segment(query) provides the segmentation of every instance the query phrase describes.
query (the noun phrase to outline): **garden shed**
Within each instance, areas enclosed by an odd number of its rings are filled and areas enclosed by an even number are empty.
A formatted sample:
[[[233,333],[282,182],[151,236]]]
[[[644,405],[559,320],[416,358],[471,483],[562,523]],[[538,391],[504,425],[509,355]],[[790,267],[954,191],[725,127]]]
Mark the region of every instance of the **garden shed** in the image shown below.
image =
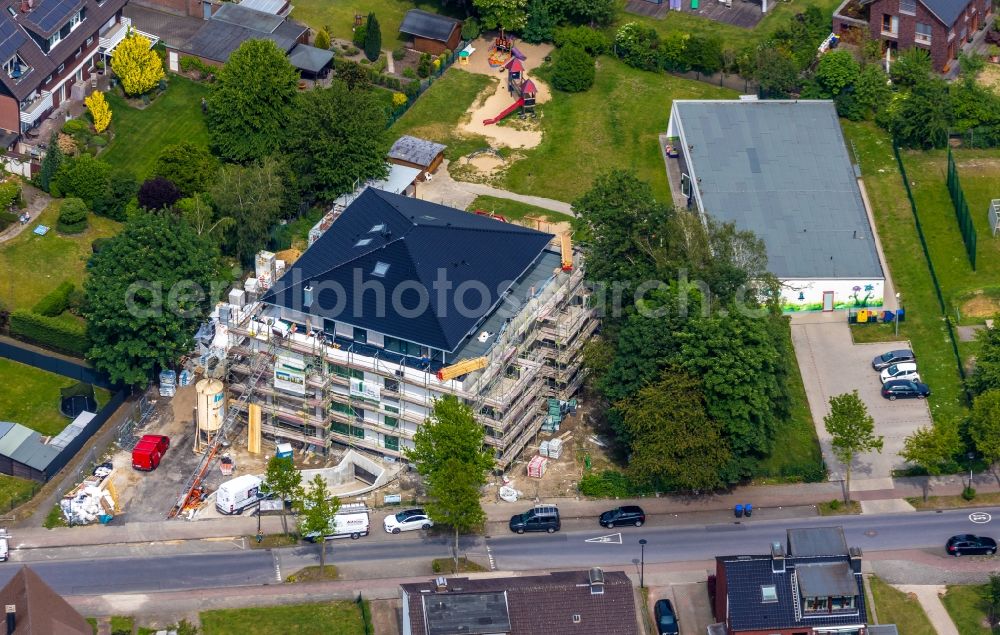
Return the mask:
[[[427,175],[432,174],[437,170],[444,158],[445,145],[428,140],[415,137],[408,135],[404,135],[397,139],[389,151],[388,158],[391,163],[398,165],[421,169],[420,180],[427,180]]]
[[[679,150],[675,159],[668,152],[668,172],[680,173],[680,183],[671,183],[704,218],[734,224],[738,230],[750,230],[765,243],[769,270],[782,282],[781,299],[785,311],[830,310],[882,306],[884,291],[884,274],[857,170],[850,159],[833,101],[826,100],[674,100],[667,130],[672,149]]]
[[[413,49],[435,55],[439,55],[446,50],[455,51],[461,40],[462,21],[417,9],[411,9],[405,16],[400,28],[400,32],[413,37]]]
[[[296,45],[288,55],[289,62],[297,69],[304,78],[314,79],[325,78],[329,73],[334,55],[332,51],[318,48],[301,43]]]

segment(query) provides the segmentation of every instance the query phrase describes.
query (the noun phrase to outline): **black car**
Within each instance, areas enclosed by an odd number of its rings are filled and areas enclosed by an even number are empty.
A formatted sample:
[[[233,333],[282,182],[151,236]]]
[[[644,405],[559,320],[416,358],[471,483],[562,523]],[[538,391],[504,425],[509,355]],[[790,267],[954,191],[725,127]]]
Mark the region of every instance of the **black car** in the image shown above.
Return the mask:
[[[874,358],[872,362],[873,369],[880,371],[894,364],[905,362],[915,362],[916,358],[912,351],[908,349],[899,349],[887,352]]]
[[[676,614],[670,601],[666,599],[659,599],[654,606],[654,613],[658,635],[679,635],[679,627]]]
[[[602,513],[599,518],[600,525],[609,528],[617,526],[626,526],[633,525],[640,528],[644,523],[646,518],[643,510],[637,506],[622,506]]]
[[[953,536],[946,542],[946,549],[949,554],[954,556],[971,555],[994,555],[997,551],[997,544],[994,539],[987,537],[967,534]]]
[[[553,533],[561,528],[561,523],[558,508],[552,505],[537,505],[526,513],[512,515],[508,526],[512,532],[519,533],[545,531],[549,533]]]
[[[925,398],[931,394],[930,387],[923,383],[910,380],[890,380],[883,384],[881,392],[882,396],[890,400],[895,400],[898,398]]]

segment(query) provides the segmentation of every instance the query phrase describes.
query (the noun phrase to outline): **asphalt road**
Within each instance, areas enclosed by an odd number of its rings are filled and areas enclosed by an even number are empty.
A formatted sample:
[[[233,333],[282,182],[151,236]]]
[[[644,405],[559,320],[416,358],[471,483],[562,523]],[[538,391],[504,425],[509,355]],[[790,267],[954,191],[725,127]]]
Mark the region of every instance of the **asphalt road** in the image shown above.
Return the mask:
[[[702,561],[720,555],[767,553],[770,543],[785,540],[785,528],[843,525],[849,545],[861,547],[865,552],[930,548],[941,551],[948,536],[960,533],[978,533],[1000,538],[1000,507],[974,510],[992,515],[989,523],[972,523],[969,510],[928,513],[771,520],[745,520],[739,523],[659,527],[654,522],[643,527],[608,530],[595,525],[588,530],[586,521],[571,521],[564,531],[553,534],[515,535],[504,532],[487,538],[472,536],[460,540],[461,551],[484,554],[489,550],[500,570],[520,570],[546,568],[628,565],[639,559],[639,538],[646,538],[645,559],[647,563]],[[318,550],[314,545],[278,550],[250,550],[235,541],[193,541],[129,548],[112,545],[70,549],[34,549],[13,551],[12,562],[0,566],[0,585],[14,574],[18,562],[28,563],[62,595],[75,595],[230,587],[279,583],[282,577],[302,567],[318,563]],[[446,536],[427,536],[414,532],[382,540],[368,539],[331,541],[329,551],[331,561],[338,563],[421,560],[450,556],[450,539]]]

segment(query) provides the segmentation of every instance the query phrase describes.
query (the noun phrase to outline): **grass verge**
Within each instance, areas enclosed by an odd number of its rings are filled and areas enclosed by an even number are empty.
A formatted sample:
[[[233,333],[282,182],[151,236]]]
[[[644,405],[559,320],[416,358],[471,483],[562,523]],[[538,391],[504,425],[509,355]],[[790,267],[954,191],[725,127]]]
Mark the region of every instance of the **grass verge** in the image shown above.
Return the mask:
[[[299,537],[297,533],[292,533],[288,534],[273,534],[265,535],[261,542],[257,542],[255,535],[246,536],[246,540],[251,549],[269,549],[295,546],[299,544]]]
[[[298,635],[365,635],[365,625],[359,605],[351,601],[335,601],[326,603],[207,611],[200,614],[203,635],[272,635],[276,633],[294,633]]]
[[[929,404],[934,421],[952,421],[967,414],[963,391],[954,355],[934,289],[930,273],[923,256],[913,217],[888,135],[872,123],[855,123],[842,121],[844,132],[859,157],[864,183],[871,201],[877,228],[896,290],[901,293],[903,306],[906,310],[906,320],[900,324],[900,339],[909,339],[920,362],[922,378],[934,389]],[[931,228],[925,224],[925,217],[932,215],[946,217],[956,226],[952,209],[920,209],[921,222],[929,239]],[[871,333],[858,327],[852,331],[856,335]],[[911,182],[918,177],[910,174]],[[886,335],[886,330],[875,333]]]
[[[640,178],[651,183],[657,199],[670,201],[670,192],[657,136],[665,131],[667,118],[673,99],[713,99],[736,98],[736,92],[704,83],[632,68],[614,58],[605,56],[598,59],[594,86],[585,92],[573,94],[554,91],[552,100],[538,107],[543,135],[542,142],[535,148],[523,151],[524,157],[511,165],[505,176],[505,187],[516,192],[538,195],[570,202],[590,189],[594,174],[616,168],[634,170]],[[547,69],[543,66],[537,73],[544,78]]]
[[[457,569],[453,558],[439,558],[432,560],[432,571],[435,573],[442,573],[451,574],[458,573],[481,572],[488,571],[485,567],[463,556],[459,558]]]
[[[167,91],[147,107],[141,110],[129,106],[125,100],[112,92],[108,93],[108,100],[113,112],[112,128],[115,137],[99,157],[114,167],[128,169],[134,172],[140,180],[145,179],[151,172],[160,151],[166,146],[185,141],[208,147],[208,134],[204,116],[201,111],[201,99],[208,96],[208,86],[179,76],[171,75]]]
[[[894,588],[880,579],[873,576],[870,580],[872,593],[875,601],[878,618],[881,624],[896,624],[899,632],[909,635],[935,635],[935,631],[922,607],[917,599]]]
[[[527,217],[541,218],[551,222],[572,222],[572,216],[517,201],[490,196],[477,196],[468,207],[468,211],[481,210],[493,212],[510,220],[521,220]]]
[[[435,141],[447,145],[445,156],[452,160],[490,145],[485,137],[459,132],[458,127],[469,107],[484,89],[497,79],[452,68],[444,73],[388,131],[391,139],[407,134]]]
[[[948,585],[946,594],[941,598],[943,603],[961,635],[989,635],[997,631],[987,626],[987,616],[988,606],[983,596],[984,585]],[[901,633],[906,632],[900,629]]]
[[[828,502],[819,503],[817,506],[817,511],[820,516],[851,515],[861,514],[861,507],[860,502],[852,500],[849,505],[838,499],[834,499]]]
[[[295,0],[292,17],[315,29],[328,28],[332,37],[351,40],[353,36],[354,16],[361,15],[365,21],[369,12],[374,12],[379,22],[383,49],[390,50],[403,44],[406,37],[399,34],[399,27],[407,11],[416,8],[433,13],[443,13],[441,3],[430,0],[355,0],[349,3],[324,0]],[[460,18],[465,16],[455,15]]]
[[[58,504],[56,504],[47,515],[43,525],[46,529],[53,529],[59,527],[64,527],[68,526],[64,517]]]
[[[1000,505],[1000,493],[994,492],[992,493],[977,493],[975,497],[970,501],[965,500],[962,496],[958,495],[950,496],[929,496],[926,502],[920,497],[913,497],[905,499],[918,510],[932,510],[941,509],[964,508],[986,507]]]
[[[41,237],[28,230],[0,246],[0,300],[11,309],[29,309],[39,300],[52,291],[65,279],[81,288],[85,277],[87,261],[92,254],[91,244],[97,238],[113,236],[119,231],[121,224],[111,220],[91,214],[88,218],[88,228],[83,233],[71,236],[62,235],[53,230]],[[52,228],[56,226],[60,205],[56,200],[42,212],[37,222]]]
[[[285,582],[290,584],[336,580],[340,576],[337,567],[331,564],[326,564],[321,571],[318,565],[306,567],[297,571],[293,574],[287,576]]]
[[[110,619],[110,623],[112,634],[123,632],[132,633],[134,629],[134,618],[127,616],[112,616]]]

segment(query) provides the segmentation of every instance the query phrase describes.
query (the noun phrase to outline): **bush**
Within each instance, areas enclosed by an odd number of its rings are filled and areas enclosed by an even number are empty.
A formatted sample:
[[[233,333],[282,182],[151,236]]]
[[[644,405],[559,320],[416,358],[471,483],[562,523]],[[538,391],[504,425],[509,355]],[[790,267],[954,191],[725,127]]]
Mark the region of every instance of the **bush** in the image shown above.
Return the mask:
[[[408,103],[408,98],[403,94],[395,91],[392,95],[392,101],[393,107],[397,109],[402,106]]]
[[[95,239],[91,244],[93,254],[95,254],[100,252],[108,243],[112,239],[109,237],[103,237]]]
[[[557,47],[562,47],[574,44],[585,50],[594,57],[608,53],[611,49],[611,42],[603,32],[584,26],[564,27],[556,30],[554,41]]]
[[[839,499],[832,499],[828,505],[829,509],[833,511],[837,511],[841,508],[842,504]]]
[[[478,21],[474,18],[471,17],[466,19],[461,30],[461,36],[463,40],[470,41],[478,38],[481,32],[481,27]]]
[[[407,78],[412,79],[416,79],[417,75],[416,71],[412,68],[407,68],[403,71],[402,75]]]
[[[411,81],[404,87],[403,91],[406,96],[412,100],[420,94],[421,90],[421,81]]]
[[[976,489],[971,487],[967,487],[963,489],[962,498],[967,501],[972,501],[976,496]]]
[[[317,33],[314,40],[313,46],[320,49],[327,50],[329,49],[331,44],[330,37],[328,33],[325,29],[320,29]]]
[[[588,90],[594,84],[595,74],[595,63],[593,58],[582,48],[574,44],[569,44],[557,50],[552,73],[552,83],[555,88],[567,92],[580,92]]]
[[[64,281],[52,291],[37,302],[32,309],[35,314],[48,317],[56,317],[63,313],[69,306],[71,294],[75,291],[75,285],[68,281]]]
[[[392,51],[392,56],[394,60],[399,61],[404,59],[406,55],[406,47],[400,46]]]
[[[612,497],[623,498],[647,493],[647,489],[639,486],[631,481],[625,474],[612,470],[606,470],[600,473],[591,472],[584,475],[579,484],[579,489],[582,495],[601,498],[608,498]]]
[[[189,56],[182,56],[180,59],[179,64],[182,71],[187,72],[197,71],[199,75],[199,78],[203,79],[213,73],[213,67],[203,62],[200,58]]]
[[[429,76],[431,72],[432,58],[428,53],[422,53],[419,60],[417,70],[417,75],[422,78],[425,78]]]
[[[148,210],[159,210],[171,207],[182,195],[180,191],[172,181],[162,177],[153,177],[143,182],[139,188],[138,193],[138,201],[141,206]]]
[[[86,353],[90,346],[83,323],[37,315],[29,311],[20,310],[10,313],[10,335],[15,338],[30,342],[50,349],[81,357]]]
[[[95,200],[105,192],[108,186],[111,170],[109,165],[89,155],[83,155],[75,158],[68,158],[63,161],[50,186],[50,193],[56,197],[60,196],[75,197],[82,199],[88,206],[92,206]]]
[[[61,203],[57,224],[58,231],[65,234],[75,234],[83,232],[87,227],[87,218],[88,210],[85,202],[78,198],[67,198]]]
[[[367,38],[367,24],[362,24],[362,25],[354,28],[352,39],[355,48],[353,53],[348,53],[351,55],[355,55],[360,49],[364,47],[366,36]]]
[[[8,227],[14,223],[18,221],[18,214],[4,210],[0,210],[0,232],[4,231]]]
[[[20,199],[21,191],[21,184],[16,180],[12,178],[0,183],[0,210],[8,210]]]
[[[634,22],[630,22],[621,26],[616,32],[614,45],[618,55],[627,65],[646,70],[655,70],[659,64],[658,54],[659,40],[659,34],[653,29],[644,27]]]

